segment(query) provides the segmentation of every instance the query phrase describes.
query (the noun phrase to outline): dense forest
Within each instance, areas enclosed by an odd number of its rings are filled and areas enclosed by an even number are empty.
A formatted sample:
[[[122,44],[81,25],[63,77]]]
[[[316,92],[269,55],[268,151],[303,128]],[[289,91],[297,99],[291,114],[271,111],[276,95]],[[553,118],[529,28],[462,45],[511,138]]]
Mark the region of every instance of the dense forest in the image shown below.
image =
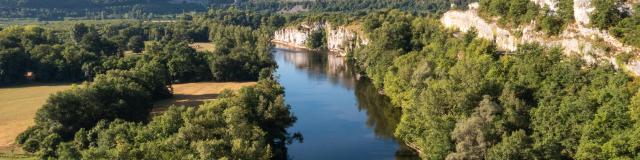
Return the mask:
[[[77,24],[61,30],[35,26],[16,26],[0,29],[0,86],[31,82],[85,82],[69,90],[54,94],[37,114],[36,124],[18,137],[17,141],[25,151],[35,153],[42,158],[83,159],[286,159],[286,144],[301,136],[286,131],[296,120],[283,99],[284,91],[273,74],[276,65],[271,56],[271,34],[278,28],[302,21],[331,21],[340,24],[357,23],[370,40],[369,44],[348,53],[347,57],[360,74],[369,78],[376,88],[365,89],[382,93],[403,112],[394,133],[389,132],[420,153],[422,159],[637,159],[640,154],[640,85],[636,79],[607,62],[588,63],[579,57],[564,55],[561,48],[550,48],[534,43],[520,45],[515,52],[499,51],[493,41],[480,39],[474,30],[464,33],[444,27],[438,20],[440,12],[456,7],[464,8],[470,1],[330,1],[280,3],[276,0],[251,3],[245,1],[227,2],[237,6],[226,9],[211,9],[205,13],[186,15],[172,23],[133,23],[98,25]],[[557,11],[540,7],[528,0],[480,0],[480,15],[486,18],[500,16],[499,25],[514,27],[536,20],[538,29],[552,36],[560,34],[574,19],[572,12],[573,0],[559,0]],[[150,117],[152,102],[172,96],[171,84],[188,82],[259,80],[257,85],[221,95],[218,99],[195,108],[174,107],[157,117]],[[603,29],[630,45],[640,47],[640,16],[621,9],[623,0],[594,0],[593,26]],[[327,33],[318,31],[311,34],[307,47],[311,49],[326,48]],[[94,1],[82,2],[88,6],[123,5],[151,2],[145,1]],[[198,52],[188,46],[192,42],[212,42],[216,49],[211,52]],[[271,12],[289,8],[301,4],[312,12],[299,14],[277,14]],[[36,1],[1,2],[13,6],[38,8]],[[38,15],[50,9],[38,9]],[[7,15],[31,17],[35,15]]]
[[[393,104],[403,108],[403,116],[394,134],[420,151],[424,159],[637,159],[640,125],[637,121],[637,102],[640,97],[637,82],[631,77],[607,63],[590,64],[577,57],[565,56],[560,48],[545,48],[538,44],[522,44],[515,53],[499,52],[491,41],[479,39],[473,30],[458,37],[453,30],[446,29],[435,19],[422,17],[395,10],[373,13],[361,19],[372,41],[369,45],[354,52],[350,55],[362,72],[372,79],[374,84],[390,97]],[[517,23],[520,18],[515,17],[507,23]]]
[[[221,10],[210,14],[227,16],[217,17],[204,15],[193,20],[182,20],[176,23],[165,24],[159,23],[132,23],[97,25],[76,24],[66,29],[59,30],[34,26],[15,26],[6,28],[0,31],[0,86],[30,81],[43,82],[75,82],[91,80],[97,75],[116,69],[125,70],[135,67],[137,62],[153,60],[162,64],[167,73],[167,82],[189,82],[207,80],[257,80],[261,69],[275,66],[270,57],[269,31],[283,24],[284,18],[280,16],[274,16],[263,14],[252,14],[246,15],[236,11]],[[199,53],[187,45],[191,42],[209,42],[214,43],[216,50],[211,53]],[[29,81],[25,75],[26,71],[34,74]],[[236,15],[237,19],[223,19]],[[264,21],[265,25],[260,25]]]
[[[206,11],[207,7],[197,4],[175,2],[168,0],[156,0],[152,1],[146,0],[66,0],[62,1],[52,0],[2,0],[0,3],[0,18],[34,18],[40,20],[62,20],[68,18],[101,19],[127,18],[146,19],[159,17],[163,15],[173,15],[186,12],[197,11]]]

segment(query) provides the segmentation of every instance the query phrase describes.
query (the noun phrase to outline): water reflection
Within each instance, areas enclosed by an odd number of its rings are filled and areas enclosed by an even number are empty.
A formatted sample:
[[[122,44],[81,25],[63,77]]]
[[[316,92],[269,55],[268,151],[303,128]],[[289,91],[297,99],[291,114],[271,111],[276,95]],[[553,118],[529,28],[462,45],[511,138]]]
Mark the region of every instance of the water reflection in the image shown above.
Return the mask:
[[[278,72],[281,82],[285,88],[287,102],[293,106],[292,110],[299,119],[290,130],[294,132],[301,132],[304,136],[304,143],[295,143],[289,146],[289,156],[294,159],[415,159],[413,152],[405,146],[397,142],[393,135],[402,111],[397,107],[392,106],[388,98],[379,94],[368,79],[363,78],[358,80],[342,57],[338,57],[330,54],[309,52],[302,50],[277,46],[274,55],[279,67]]]
[[[396,140],[394,136],[394,132],[400,121],[401,114],[401,109],[392,105],[388,97],[378,94],[378,89],[376,89],[369,79],[363,78],[356,83],[355,94],[358,100],[358,108],[366,112],[367,114],[367,125],[372,128],[376,135],[380,138]],[[395,159],[419,159],[417,153],[403,143],[401,143],[395,154]]]
[[[294,64],[298,69],[306,71],[309,77],[315,79],[326,79],[336,85],[341,85],[347,88],[352,89],[355,83],[355,79],[354,75],[351,71],[346,62],[344,61],[344,57],[340,57],[332,54],[328,54],[319,52],[310,52],[306,50],[299,49],[293,48],[288,48],[284,46],[276,45],[278,52],[282,53],[283,58],[286,62]]]

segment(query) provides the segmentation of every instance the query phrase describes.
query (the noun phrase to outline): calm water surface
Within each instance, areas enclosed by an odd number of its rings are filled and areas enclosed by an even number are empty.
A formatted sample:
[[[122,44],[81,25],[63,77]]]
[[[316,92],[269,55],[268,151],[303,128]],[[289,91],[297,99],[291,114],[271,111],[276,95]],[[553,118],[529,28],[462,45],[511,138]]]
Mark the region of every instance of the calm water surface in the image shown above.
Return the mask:
[[[392,106],[387,97],[381,96],[366,78],[356,78],[343,58],[324,53],[315,53],[279,46],[274,49],[274,57],[279,67],[277,71],[280,82],[285,88],[286,102],[292,106],[292,111],[299,120],[288,130],[292,133],[299,132],[305,137],[302,143],[297,142],[289,145],[288,150],[289,157],[293,159],[330,159],[414,159],[413,153],[394,139],[393,132],[399,120],[401,114],[399,108]]]

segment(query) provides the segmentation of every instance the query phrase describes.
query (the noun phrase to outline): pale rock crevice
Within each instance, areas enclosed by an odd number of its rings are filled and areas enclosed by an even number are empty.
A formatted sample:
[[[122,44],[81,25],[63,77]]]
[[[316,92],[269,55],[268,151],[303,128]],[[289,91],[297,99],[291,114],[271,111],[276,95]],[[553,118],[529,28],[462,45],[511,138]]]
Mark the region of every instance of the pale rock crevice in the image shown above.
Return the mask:
[[[596,9],[593,7],[592,8],[591,1],[593,0],[574,0],[573,3],[574,17],[576,21],[579,25],[583,25],[590,24],[590,17],[591,13]]]

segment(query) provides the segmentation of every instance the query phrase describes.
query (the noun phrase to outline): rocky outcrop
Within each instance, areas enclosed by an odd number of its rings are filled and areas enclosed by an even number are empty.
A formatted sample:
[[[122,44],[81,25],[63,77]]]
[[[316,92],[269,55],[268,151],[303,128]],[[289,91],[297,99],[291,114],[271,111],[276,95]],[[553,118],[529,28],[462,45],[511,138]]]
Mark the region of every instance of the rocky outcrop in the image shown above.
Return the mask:
[[[283,44],[299,48],[306,48],[306,42],[308,38],[311,33],[320,29],[324,29],[324,23],[304,23],[297,25],[283,28],[279,30],[274,33],[274,36],[272,41]]]
[[[602,30],[587,27],[590,21],[589,16],[593,10],[590,0],[574,0],[574,15],[576,19],[576,23],[569,25],[560,35],[549,37],[546,34],[535,29],[535,22],[515,28],[504,28],[499,26],[494,22],[485,20],[477,15],[477,3],[470,5],[469,10],[465,11],[450,11],[444,14],[441,21],[445,27],[456,28],[462,31],[467,31],[471,28],[477,28],[479,38],[492,39],[500,49],[507,51],[516,51],[519,44],[530,43],[537,43],[551,47],[562,47],[565,54],[570,55],[578,55],[588,62],[595,63],[603,61],[612,63],[613,65],[617,66],[615,55],[622,53],[631,53],[636,55],[640,55],[638,49],[624,44],[606,32]],[[626,65],[626,69],[640,76],[640,62],[631,62]],[[513,33],[521,33],[519,37],[515,37]]]
[[[508,51],[515,51],[518,45],[517,38],[512,35],[507,30],[500,28],[497,24],[493,23],[489,23],[477,15],[478,4],[474,3],[469,6],[469,10],[465,11],[450,11],[444,14],[441,20],[442,24],[448,27],[453,27],[458,29],[464,32],[466,32],[472,28],[476,29],[479,37],[482,38],[495,41],[500,49]]]
[[[356,48],[362,45],[367,45],[369,41],[363,34],[359,34],[360,28],[354,25],[348,26],[335,26],[330,23],[318,22],[308,22],[283,28],[274,33],[274,37],[272,41],[278,43],[300,48],[306,48],[306,43],[309,36],[312,32],[322,29],[325,30],[327,37],[327,49],[332,52],[342,56],[346,55],[347,52]]]
[[[575,19],[578,24],[581,25],[589,24],[590,22],[590,16],[592,12],[593,12],[595,8],[591,6],[591,0],[575,0],[573,1],[574,17]]]

